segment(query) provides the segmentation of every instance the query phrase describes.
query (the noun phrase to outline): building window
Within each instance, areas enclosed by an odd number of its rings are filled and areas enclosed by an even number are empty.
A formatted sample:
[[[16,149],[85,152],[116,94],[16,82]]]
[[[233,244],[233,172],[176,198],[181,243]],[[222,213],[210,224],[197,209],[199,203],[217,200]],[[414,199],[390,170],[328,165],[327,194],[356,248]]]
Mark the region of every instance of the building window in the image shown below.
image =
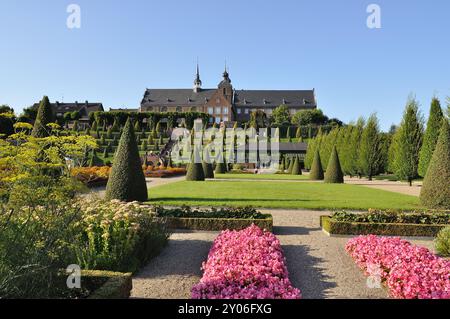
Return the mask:
[[[191,107],[191,111],[193,112],[197,112],[197,107]]]
[[[152,112],[153,111],[153,107],[149,106],[151,107],[148,107],[146,108],[148,112]]]
[[[221,122],[221,118],[220,117],[216,117],[215,119],[215,123],[218,124],[222,123]]]
[[[216,100],[216,104],[220,104],[221,102],[220,98],[217,98]]]
[[[163,106],[164,107],[160,107],[160,112],[167,112],[167,107]]]
[[[241,114],[241,108],[237,108],[237,114]]]
[[[247,108],[245,108],[245,114],[249,114],[249,109]]]
[[[214,119],[215,118],[210,117],[209,119],[209,123],[213,123]]]
[[[228,122],[229,119],[228,116],[224,116],[223,119],[224,122]]]
[[[214,113],[213,108],[214,107],[208,107],[208,114],[212,115]]]
[[[221,107],[216,107],[215,110],[215,114],[221,114]]]
[[[182,112],[182,107],[181,106],[177,106],[176,108],[176,112]]]
[[[228,114],[228,108],[223,108],[223,114]]]

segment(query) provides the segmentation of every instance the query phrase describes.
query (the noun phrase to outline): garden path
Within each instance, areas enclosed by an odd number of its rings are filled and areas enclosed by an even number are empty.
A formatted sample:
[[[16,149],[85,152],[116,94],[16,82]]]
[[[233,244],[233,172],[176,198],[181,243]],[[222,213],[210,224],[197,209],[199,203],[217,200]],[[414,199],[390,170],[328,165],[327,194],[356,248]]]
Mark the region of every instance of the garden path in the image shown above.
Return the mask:
[[[274,232],[281,241],[287,261],[287,265],[293,285],[301,289],[303,294],[303,298],[387,298],[388,294],[385,289],[372,289],[367,287],[366,278],[349,256],[345,252],[344,247],[350,237],[328,237],[319,227],[319,216],[330,212],[321,211],[293,210],[261,210],[265,213],[271,213],[274,218]],[[190,288],[200,280],[202,274],[200,269],[202,262],[206,260],[208,252],[218,232],[176,232],[171,237],[168,245],[161,254],[153,260],[134,277],[132,297],[139,298],[172,298],[177,299],[190,298]],[[433,244],[431,240],[407,239],[414,243],[432,249]]]

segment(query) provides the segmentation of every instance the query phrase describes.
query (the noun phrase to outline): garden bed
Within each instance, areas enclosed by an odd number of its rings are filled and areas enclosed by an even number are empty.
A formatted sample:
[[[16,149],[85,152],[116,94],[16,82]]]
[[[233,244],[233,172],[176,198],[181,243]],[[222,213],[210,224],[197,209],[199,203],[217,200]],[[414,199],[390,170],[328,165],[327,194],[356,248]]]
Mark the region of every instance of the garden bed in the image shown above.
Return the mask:
[[[400,299],[450,299],[450,261],[435,255],[426,248],[413,245],[406,241],[399,238],[385,237],[379,237],[372,235],[368,236],[360,236],[349,240],[345,248],[347,252],[354,260],[357,264],[370,278],[372,283],[384,284],[392,297]]]
[[[273,226],[273,217],[269,214],[263,214],[250,207],[236,208],[231,208],[204,210],[193,210],[189,207],[183,207],[171,209],[167,209],[156,207],[157,216],[166,218],[169,228],[176,229],[199,230],[209,231],[234,230],[242,230],[254,224],[254,225],[272,232]]]
[[[439,231],[450,224],[450,216],[448,212],[410,212],[406,213],[402,212],[370,211],[368,213],[362,214],[343,212],[336,213],[331,216],[320,216],[320,225],[324,231],[331,235],[367,235],[404,236],[435,237]]]
[[[200,282],[192,288],[192,299],[296,299],[301,298],[301,291],[293,287],[289,279],[285,258],[279,241],[272,233],[264,231],[254,225],[240,231],[224,231],[216,238],[206,261],[202,266],[204,273]]]

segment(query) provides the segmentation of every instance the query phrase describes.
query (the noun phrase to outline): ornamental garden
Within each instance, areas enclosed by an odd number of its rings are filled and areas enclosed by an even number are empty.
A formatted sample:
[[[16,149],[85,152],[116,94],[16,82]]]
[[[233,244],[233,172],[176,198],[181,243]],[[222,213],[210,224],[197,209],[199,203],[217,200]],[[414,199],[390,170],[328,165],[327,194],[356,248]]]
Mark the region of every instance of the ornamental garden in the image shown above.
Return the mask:
[[[56,122],[48,98],[44,97],[34,118],[17,117],[11,108],[4,106],[0,110],[0,298],[126,298],[261,299],[350,298],[450,299],[450,138],[449,109],[443,109],[436,97],[432,101],[426,124],[414,99],[407,101],[402,121],[388,132],[380,131],[376,114],[347,124],[336,120],[319,123],[314,121],[315,111],[300,111],[294,121],[282,105],[269,120],[256,111],[248,123],[230,128],[208,124],[208,115],[200,113],[156,113],[96,112],[83,127],[75,120]],[[301,149],[302,144],[306,152],[288,151]]]

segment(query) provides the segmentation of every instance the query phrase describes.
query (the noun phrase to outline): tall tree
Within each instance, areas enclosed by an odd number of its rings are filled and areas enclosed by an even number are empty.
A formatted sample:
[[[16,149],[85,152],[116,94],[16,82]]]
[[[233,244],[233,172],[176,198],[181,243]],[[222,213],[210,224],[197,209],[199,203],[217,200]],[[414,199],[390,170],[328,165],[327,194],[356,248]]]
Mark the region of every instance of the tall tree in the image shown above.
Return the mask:
[[[421,148],[423,137],[423,121],[419,113],[417,101],[412,97],[408,100],[401,124],[398,130],[396,140],[396,146],[397,150],[395,158],[395,173],[398,178],[403,180],[407,180],[411,187],[413,179],[418,178],[418,168],[420,148]]]
[[[420,198],[423,205],[430,208],[445,209],[450,209],[450,189],[449,185],[450,179],[450,126],[449,121],[445,119],[440,130],[440,134],[431,160],[425,177],[423,182],[423,186],[421,190]]]
[[[133,126],[130,119],[128,119],[123,130],[114,159],[114,161],[106,190],[106,199],[109,200],[116,199],[127,202],[136,201],[145,201],[148,197],[146,183],[141,164],[141,161],[134,131]]]
[[[441,126],[442,126],[443,115],[441,107],[440,102],[437,98],[433,98],[431,103],[430,112],[428,120],[426,129],[423,140],[423,144],[420,152],[418,172],[420,176],[424,177],[426,173],[438,139]]]
[[[50,132],[49,127],[48,129],[47,124],[52,123],[54,120],[53,112],[51,108],[50,102],[48,97],[44,96],[40,103],[37,114],[32,133],[32,136],[37,137],[45,137],[49,136]]]
[[[362,170],[362,173],[369,177],[367,178],[371,181],[373,176],[379,173],[382,167],[383,163],[383,156],[381,138],[379,130],[379,126],[378,121],[376,114],[372,114],[368,119],[365,126],[361,137],[359,159],[359,164]]]
[[[279,107],[275,108],[272,114],[271,119],[272,125],[276,127],[285,126],[289,125],[291,121],[290,120],[290,115],[288,107],[285,105],[280,105]]]
[[[361,175],[362,172],[359,161],[359,155],[361,138],[365,124],[364,118],[360,117],[357,121],[355,128],[352,130],[352,134],[349,142],[350,146],[350,151],[348,155],[349,161],[349,175],[352,176]]]

